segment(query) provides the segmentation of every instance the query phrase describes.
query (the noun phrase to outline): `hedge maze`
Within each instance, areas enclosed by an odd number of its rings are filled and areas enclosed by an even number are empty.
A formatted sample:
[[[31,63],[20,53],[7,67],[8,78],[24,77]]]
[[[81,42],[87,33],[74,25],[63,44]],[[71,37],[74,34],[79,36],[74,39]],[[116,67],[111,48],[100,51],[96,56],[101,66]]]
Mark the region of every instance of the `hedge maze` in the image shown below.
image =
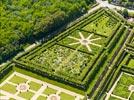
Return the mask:
[[[95,11],[91,14],[85,17],[77,23],[73,25],[65,31],[61,33],[56,36],[52,36],[53,38],[44,43],[29,51],[24,53],[24,54],[13,59],[13,63],[19,68],[32,72],[52,80],[65,84],[74,88],[78,88],[79,90],[84,92],[88,98],[95,100],[99,99],[100,97],[104,99],[105,98],[110,98],[110,100],[117,100],[115,99],[111,99],[110,95],[107,97],[107,94],[113,94],[120,96],[120,94],[118,95],[118,91],[123,88],[119,86],[125,83],[121,83],[127,76],[124,74],[121,77],[121,82],[119,80],[119,85],[115,88],[114,93],[109,92],[111,88],[117,79],[116,77],[120,75],[120,73],[126,73],[134,74],[134,52],[133,54],[134,46],[134,37],[133,39],[134,33],[131,28],[124,19],[114,12],[106,8],[102,8]],[[1,75],[5,76],[4,72],[10,72],[6,69],[1,71]],[[12,66],[8,67],[12,70]],[[131,97],[133,99],[133,93]],[[125,92],[128,92],[124,90]]]

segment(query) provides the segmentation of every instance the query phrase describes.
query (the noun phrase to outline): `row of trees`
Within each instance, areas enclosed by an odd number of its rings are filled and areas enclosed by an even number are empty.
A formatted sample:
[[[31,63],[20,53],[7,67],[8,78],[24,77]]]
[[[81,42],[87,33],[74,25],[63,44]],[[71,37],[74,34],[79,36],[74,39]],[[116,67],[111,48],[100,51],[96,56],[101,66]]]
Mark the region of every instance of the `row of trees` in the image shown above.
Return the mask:
[[[27,42],[35,41],[35,39],[43,37],[56,30],[60,27],[69,22],[75,18],[86,12],[88,8],[87,6],[88,4],[93,2],[95,0],[1,0],[2,4],[0,7],[1,11],[0,22],[1,27],[0,32],[0,64],[3,60],[7,60],[8,59],[19,51],[22,50],[22,45]]]

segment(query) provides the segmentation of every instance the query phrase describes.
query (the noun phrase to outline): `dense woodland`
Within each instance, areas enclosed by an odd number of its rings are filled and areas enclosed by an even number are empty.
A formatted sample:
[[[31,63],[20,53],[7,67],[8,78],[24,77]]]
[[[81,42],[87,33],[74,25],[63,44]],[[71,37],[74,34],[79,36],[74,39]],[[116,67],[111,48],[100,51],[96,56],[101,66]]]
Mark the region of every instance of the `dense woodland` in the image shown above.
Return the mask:
[[[88,5],[94,1],[95,0],[1,0],[0,3],[0,14],[1,12],[0,21],[0,47],[0,63],[8,59],[17,53],[18,51],[23,50],[23,45],[27,42],[33,41],[37,39],[38,38],[45,36],[52,33],[52,32],[56,30],[60,27],[74,19],[86,12],[88,9]]]

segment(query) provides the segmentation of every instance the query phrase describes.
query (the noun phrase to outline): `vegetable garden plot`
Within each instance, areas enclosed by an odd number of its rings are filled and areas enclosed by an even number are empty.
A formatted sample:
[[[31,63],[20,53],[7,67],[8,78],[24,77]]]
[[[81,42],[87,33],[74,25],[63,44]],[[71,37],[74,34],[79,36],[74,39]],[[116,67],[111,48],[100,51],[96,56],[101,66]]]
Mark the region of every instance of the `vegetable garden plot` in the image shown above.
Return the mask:
[[[109,15],[105,12],[103,13],[105,14],[101,14],[103,15],[99,17],[90,23],[87,24],[80,28],[83,30],[90,31],[88,32],[93,32],[97,33],[101,35],[107,36],[111,35],[113,31],[116,27],[117,23],[117,20]]]
[[[17,72],[15,72],[12,74],[0,84],[0,88],[1,92],[0,93],[1,93],[0,98],[4,98],[20,100],[30,100],[28,99],[33,100],[68,100],[68,98],[70,98],[69,100],[73,100],[78,99],[76,100],[81,100],[85,97],[81,95],[67,90],[53,85],[42,81],[31,77]]]
[[[42,51],[38,51],[37,53],[38,55],[34,54],[36,55],[34,57],[29,59],[32,63],[36,65],[36,63],[42,65],[44,69],[48,70],[52,73],[56,75],[60,74],[65,76],[72,77],[76,79],[79,79],[79,77],[81,73],[85,68],[85,66],[86,68],[89,61],[90,63],[91,57],[91,56],[85,53],[79,52],[78,50],[74,50],[69,48],[58,45],[55,45],[51,47],[41,52]],[[28,60],[27,57],[26,59]],[[40,52],[42,53],[39,53]]]
[[[126,73],[122,72],[120,76],[115,83],[111,89],[107,94],[107,99],[105,100],[131,100],[132,99],[133,100],[134,94],[134,75],[133,75]]]

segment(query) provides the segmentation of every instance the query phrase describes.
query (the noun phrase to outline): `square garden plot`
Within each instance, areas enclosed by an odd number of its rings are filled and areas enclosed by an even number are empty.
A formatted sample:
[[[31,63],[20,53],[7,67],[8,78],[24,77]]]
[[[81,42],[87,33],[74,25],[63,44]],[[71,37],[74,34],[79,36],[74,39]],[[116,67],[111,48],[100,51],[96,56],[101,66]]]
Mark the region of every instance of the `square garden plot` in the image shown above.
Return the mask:
[[[134,59],[130,59],[128,65],[127,66],[133,69],[134,69]]]
[[[88,67],[88,63],[92,58],[92,56],[88,54],[81,52],[77,50],[71,49],[70,48],[59,45],[55,44],[57,45],[54,45],[46,49],[44,48],[38,51],[30,57],[28,57],[24,59],[21,60],[23,61],[28,60],[29,62],[30,63],[38,66],[40,63],[42,70],[50,71],[48,72],[50,72],[56,75],[61,75],[66,77],[70,77],[74,78],[78,80],[80,77],[81,72],[87,67]]]
[[[134,75],[129,74],[125,73],[121,73],[121,77],[120,75],[119,79],[116,80],[118,80],[116,84],[116,81],[115,84],[111,89],[113,88],[113,90],[111,94],[110,95],[109,99],[107,100],[132,100],[130,99],[134,100],[132,99],[134,96],[133,97],[134,93]]]
[[[124,67],[127,68],[134,70],[134,55],[133,55],[128,52],[126,56],[125,57],[123,63],[124,61],[123,65],[124,63]]]
[[[2,97],[5,98],[16,100],[69,100],[67,99],[72,100],[83,100],[84,96],[81,95],[62,88],[56,86],[40,80],[34,78],[17,72],[13,72],[11,75],[0,84],[0,96],[4,96]]]
[[[84,25],[80,28],[83,30],[96,33],[102,35],[107,36],[111,35],[114,29],[115,29],[118,22],[117,19],[116,19],[105,12],[102,14],[102,15],[91,22],[90,23],[86,23],[86,25]]]

